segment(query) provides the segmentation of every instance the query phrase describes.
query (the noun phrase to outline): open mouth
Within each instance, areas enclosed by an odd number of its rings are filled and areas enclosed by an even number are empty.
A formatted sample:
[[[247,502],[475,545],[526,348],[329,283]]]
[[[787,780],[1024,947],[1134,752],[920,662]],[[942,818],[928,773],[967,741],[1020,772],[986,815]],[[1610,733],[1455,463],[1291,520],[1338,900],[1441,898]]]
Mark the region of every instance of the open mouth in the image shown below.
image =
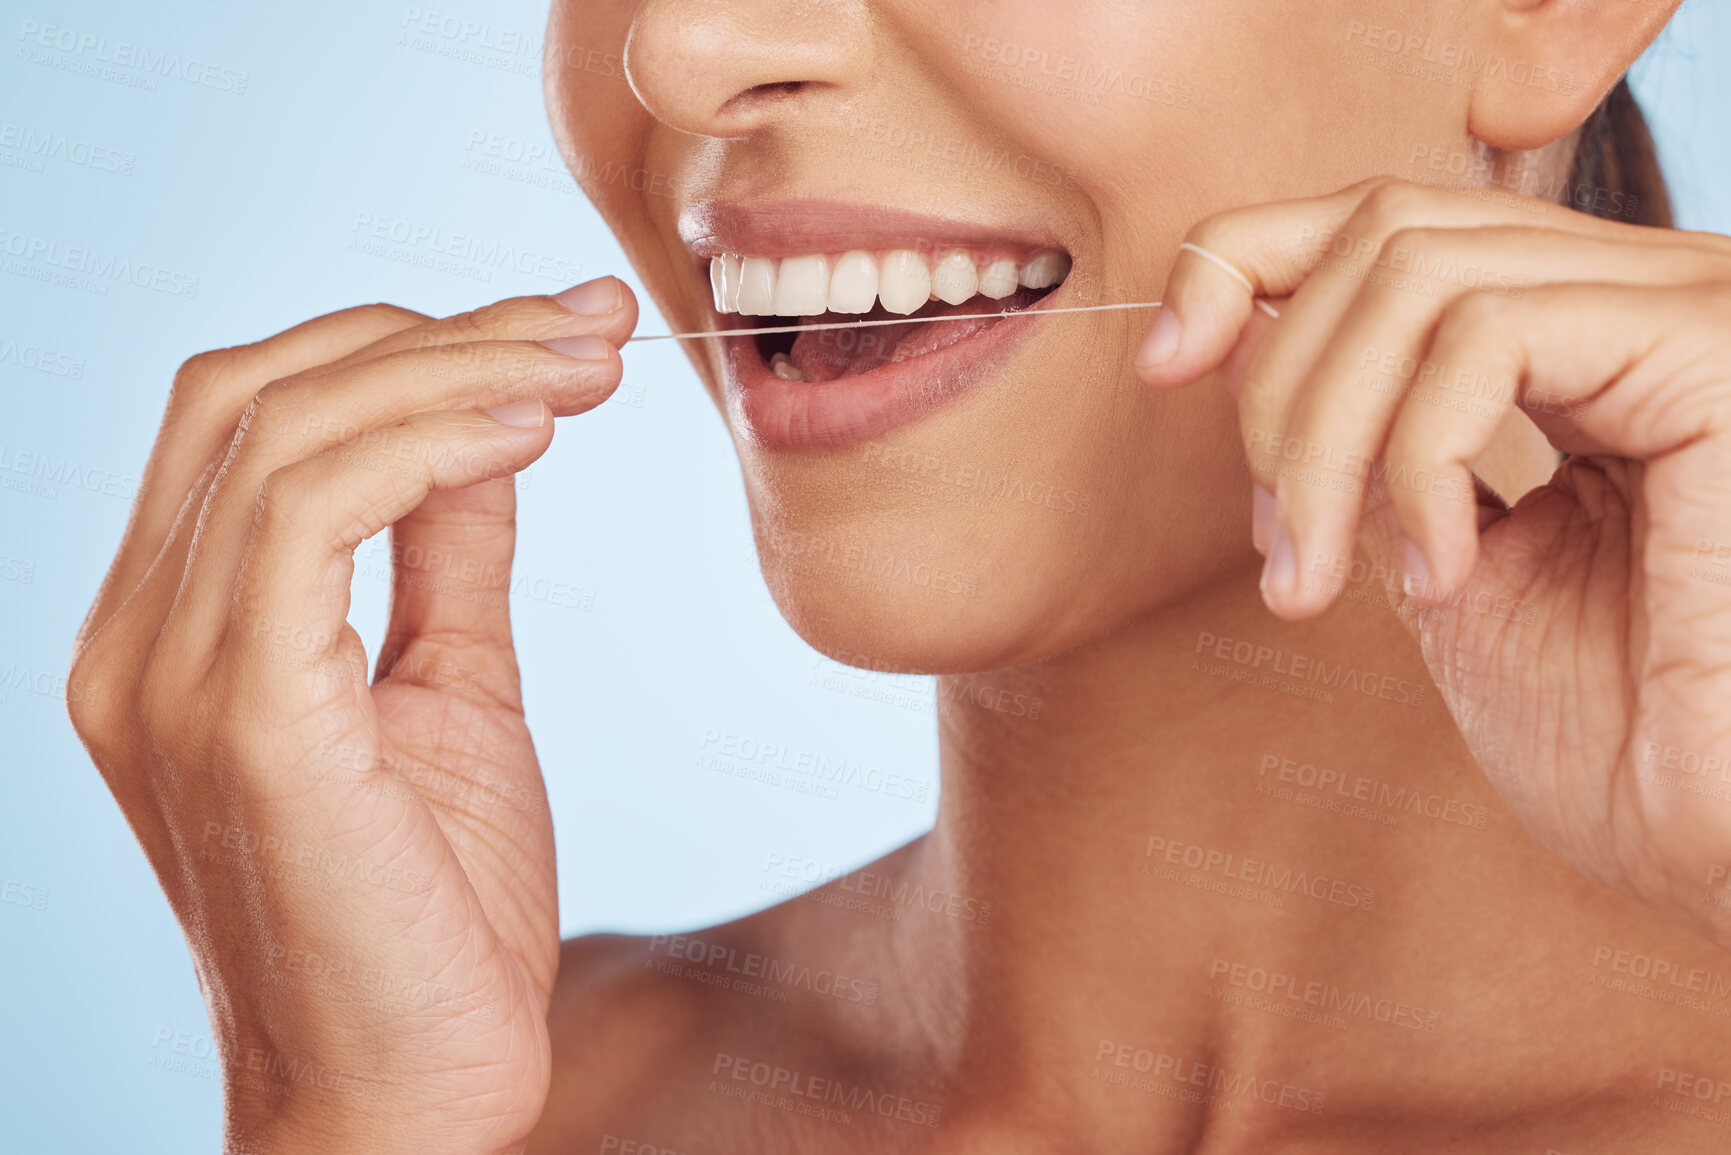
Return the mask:
[[[975,219],[934,215],[882,204],[807,197],[757,202],[695,201],[679,212],[679,236],[692,256],[708,265],[717,328],[732,330],[836,325],[814,331],[730,335],[719,341],[717,362],[730,424],[743,441],[772,452],[823,452],[858,446],[926,418],[985,383],[1022,384],[1016,360],[1050,330],[1050,312],[1071,280],[1073,247],[1060,218],[1030,204],[995,210],[977,205]]]
[[[796,333],[766,333],[752,340],[765,368],[781,380],[817,384],[862,376],[887,366],[904,364],[959,345],[1002,323],[1002,313],[1024,311],[1056,289],[1070,272],[1071,260],[1061,249],[1006,245],[936,247],[924,245],[884,250],[768,257],[725,253],[710,258],[710,279],[717,313],[741,315],[759,328],[891,320],[899,323]]]

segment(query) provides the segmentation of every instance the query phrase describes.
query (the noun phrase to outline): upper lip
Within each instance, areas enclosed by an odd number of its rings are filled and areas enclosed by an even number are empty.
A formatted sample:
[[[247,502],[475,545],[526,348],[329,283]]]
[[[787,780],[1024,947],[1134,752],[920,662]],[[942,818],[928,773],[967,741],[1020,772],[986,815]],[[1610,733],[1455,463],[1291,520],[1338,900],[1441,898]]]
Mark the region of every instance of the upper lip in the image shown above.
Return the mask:
[[[746,204],[712,200],[693,203],[680,213],[678,228],[682,239],[691,252],[703,260],[729,253],[768,257],[902,248],[933,249],[948,246],[1008,244],[1069,249],[1048,227],[1033,223],[995,224],[937,216],[889,206],[818,199],[790,199]]]

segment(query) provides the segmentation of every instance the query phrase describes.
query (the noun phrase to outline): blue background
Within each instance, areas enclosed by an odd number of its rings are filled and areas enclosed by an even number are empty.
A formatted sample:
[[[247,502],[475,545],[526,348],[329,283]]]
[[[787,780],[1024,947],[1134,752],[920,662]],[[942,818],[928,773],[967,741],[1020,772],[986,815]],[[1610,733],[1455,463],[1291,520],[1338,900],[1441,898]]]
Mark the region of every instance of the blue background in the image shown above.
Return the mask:
[[[441,13],[488,26],[470,39],[412,32],[414,6],[307,0],[286,7],[182,2],[172,7],[107,2],[16,6],[0,25],[0,483],[0,889],[0,1060],[0,1149],[22,1151],[212,1152],[220,1147],[220,1096],[204,1012],[180,932],[117,809],[69,728],[57,689],[74,632],[117,545],[175,367],[192,352],[256,339],[343,305],[383,299],[437,315],[520,293],[557,291],[566,284],[462,259],[433,265],[429,244],[359,244],[372,220],[509,247],[585,278],[608,271],[636,281],[609,233],[563,169],[546,130],[538,73],[545,0],[472,0]],[[848,672],[806,648],[779,617],[756,570],[737,464],[719,418],[672,343],[631,348],[625,387],[592,415],[562,421],[552,450],[521,479],[520,573],[570,589],[551,600],[513,599],[528,701],[557,827],[563,932],[658,930],[724,921],[770,902],[768,863],[800,859],[834,874],[923,832],[934,811],[937,778],[930,680]],[[1731,233],[1731,11],[1695,0],[1636,69],[1636,86],[1658,135],[1682,225]],[[699,746],[720,732],[905,773],[933,784],[923,803],[856,791],[828,800],[701,769]],[[32,45],[36,25],[132,44],[210,66],[208,85]],[[165,270],[156,289],[119,281],[47,284],[53,265],[8,251],[38,241]],[[361,550],[355,622],[370,642],[383,632],[385,558],[377,539]],[[24,453],[75,468],[84,485],[28,478]],[[29,152],[24,133],[82,142],[76,161]],[[667,331],[650,309],[639,331]]]

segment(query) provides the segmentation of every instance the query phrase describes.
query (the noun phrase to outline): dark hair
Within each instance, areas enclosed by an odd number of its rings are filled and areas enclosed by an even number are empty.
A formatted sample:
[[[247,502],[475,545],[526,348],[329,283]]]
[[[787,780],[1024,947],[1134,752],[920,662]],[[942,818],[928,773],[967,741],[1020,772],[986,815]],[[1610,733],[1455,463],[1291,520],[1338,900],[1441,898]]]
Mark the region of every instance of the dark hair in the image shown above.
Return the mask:
[[[1655,227],[1673,227],[1672,207],[1651,133],[1625,78],[1621,80],[1583,125],[1569,181],[1572,206],[1590,214]]]

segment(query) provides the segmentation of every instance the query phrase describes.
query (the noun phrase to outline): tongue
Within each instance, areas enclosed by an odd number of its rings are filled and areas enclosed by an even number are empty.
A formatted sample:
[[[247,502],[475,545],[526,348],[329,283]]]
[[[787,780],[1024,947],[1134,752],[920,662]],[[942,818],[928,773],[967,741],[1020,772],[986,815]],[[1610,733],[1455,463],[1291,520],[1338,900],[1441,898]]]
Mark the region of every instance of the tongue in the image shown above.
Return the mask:
[[[994,315],[973,319],[915,323],[799,333],[788,356],[808,382],[823,382],[864,373],[888,363],[901,362],[946,348],[978,333],[1003,319]],[[989,313],[1026,308],[1046,293],[1023,288],[1001,301],[977,296],[956,306],[933,300],[913,314],[908,320]],[[802,324],[863,320],[872,321],[897,318],[879,305],[859,317],[830,313],[800,319]]]

